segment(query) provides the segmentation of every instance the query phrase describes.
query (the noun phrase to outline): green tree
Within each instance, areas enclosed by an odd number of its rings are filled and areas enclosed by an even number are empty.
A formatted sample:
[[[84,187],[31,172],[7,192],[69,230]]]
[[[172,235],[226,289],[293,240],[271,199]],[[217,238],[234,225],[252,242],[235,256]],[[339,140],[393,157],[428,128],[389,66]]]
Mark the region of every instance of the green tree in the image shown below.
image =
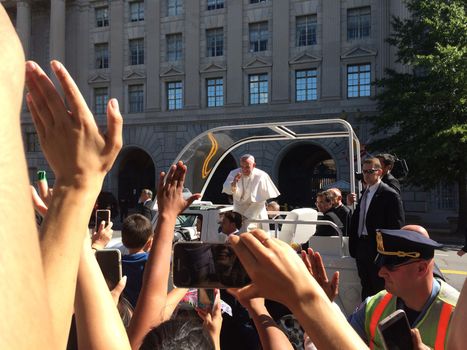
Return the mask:
[[[407,0],[407,6],[411,14],[410,18],[402,19],[394,17],[392,21],[393,31],[387,41],[397,48],[398,62],[410,67],[411,73],[403,73],[387,69],[385,78],[376,82],[379,93],[376,97],[380,114],[372,120],[374,124],[373,133],[383,137],[372,144],[372,148],[389,150],[406,159],[410,169],[408,181],[413,184],[428,189],[440,182],[457,182],[459,195],[458,232],[463,232],[467,225],[467,33],[466,0]]]

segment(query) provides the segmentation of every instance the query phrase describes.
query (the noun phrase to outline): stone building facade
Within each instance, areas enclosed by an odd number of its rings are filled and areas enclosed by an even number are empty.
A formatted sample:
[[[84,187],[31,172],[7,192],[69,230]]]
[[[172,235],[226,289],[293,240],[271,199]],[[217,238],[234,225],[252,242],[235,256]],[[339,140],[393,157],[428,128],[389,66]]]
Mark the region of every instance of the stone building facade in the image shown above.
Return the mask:
[[[218,125],[324,118],[344,118],[352,124],[362,144],[371,141],[370,127],[362,117],[377,115],[374,97],[377,91],[371,82],[382,77],[386,68],[408,69],[395,63],[395,51],[385,41],[390,31],[390,16],[408,16],[402,1],[375,0],[123,0],[2,0],[15,25],[25,48],[26,56],[48,69],[48,61],[53,58],[62,61],[75,79],[100,125],[105,126],[105,105],[110,97],[118,98],[124,118],[124,147],[106,181],[103,190],[111,192],[118,198],[133,198],[142,187],[154,187],[155,174],[166,169],[186,143],[201,132]],[[241,150],[224,164],[224,172],[237,164],[238,154],[247,151],[256,155],[258,166],[269,173],[285,195],[281,203],[311,206],[322,179],[350,181],[344,170],[348,166],[343,151],[345,147],[339,140],[323,140],[310,143],[254,145]],[[442,217],[455,214],[455,192],[448,186],[441,186],[433,192],[422,192],[404,188],[404,200],[407,211],[423,219],[438,214]],[[48,168],[41,154],[30,116],[24,108],[22,120],[28,164],[32,178],[37,169]]]

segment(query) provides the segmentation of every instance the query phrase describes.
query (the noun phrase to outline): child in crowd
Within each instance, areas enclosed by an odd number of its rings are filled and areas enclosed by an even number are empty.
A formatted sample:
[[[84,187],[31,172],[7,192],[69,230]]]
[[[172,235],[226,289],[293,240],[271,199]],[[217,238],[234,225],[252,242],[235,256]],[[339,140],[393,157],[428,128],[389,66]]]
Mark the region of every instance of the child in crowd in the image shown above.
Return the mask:
[[[122,243],[128,249],[129,254],[122,256],[122,274],[127,277],[127,281],[124,293],[131,304],[135,307],[142,285],[144,271],[146,263],[148,259],[149,251],[152,244],[153,234],[151,223],[148,218],[140,214],[134,214],[129,216],[124,220],[122,228]]]

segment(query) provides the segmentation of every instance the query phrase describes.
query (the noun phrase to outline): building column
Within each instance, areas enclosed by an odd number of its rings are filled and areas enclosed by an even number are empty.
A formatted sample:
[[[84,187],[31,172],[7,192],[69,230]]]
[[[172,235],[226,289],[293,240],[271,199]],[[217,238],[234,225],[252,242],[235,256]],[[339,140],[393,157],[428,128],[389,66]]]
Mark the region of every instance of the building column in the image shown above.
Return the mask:
[[[200,78],[199,73],[200,51],[199,47],[200,39],[199,9],[200,7],[199,0],[191,0],[185,2],[185,50],[184,54],[185,68],[185,79],[183,92],[184,94],[184,109],[195,109],[200,107],[200,95],[199,84]]]
[[[273,58],[272,77],[269,79],[272,80],[271,99],[271,103],[285,103],[289,102],[289,89],[288,84],[283,83],[289,80],[289,66],[288,62],[289,54],[289,24],[290,20],[288,15],[283,15],[289,13],[289,1],[273,1],[273,8],[272,35]]]
[[[243,72],[242,68],[243,62],[242,34],[243,22],[243,5],[243,1],[237,1],[229,1],[226,3],[227,11],[226,23],[227,31],[227,56],[226,54],[227,68],[225,89],[226,95],[226,105],[235,106],[241,106],[243,103]]]
[[[322,57],[321,76],[326,78],[320,80],[322,81],[320,99],[323,100],[339,100],[341,97],[341,74],[340,70],[341,30],[341,22],[340,18],[341,8],[340,1],[322,1],[322,16],[323,20],[322,31],[323,34],[322,39]]]
[[[59,60],[60,62],[65,63],[65,32],[66,4],[66,0],[51,0],[50,7],[50,26],[49,49],[49,58]]]
[[[110,2],[110,62],[111,66],[110,75],[110,86],[109,97],[111,96],[118,99],[122,111],[125,107],[124,102],[124,91],[122,78],[123,74],[124,65],[126,65],[128,61],[128,54],[125,56],[124,46],[129,44],[124,42],[124,4],[123,0],[114,0]],[[147,35],[144,41],[148,40]]]
[[[28,59],[30,54],[29,47],[31,32],[31,14],[30,5],[29,1],[23,1],[17,1],[17,9],[16,28],[17,32],[22,44],[24,51],[26,59]]]
[[[151,33],[155,34],[145,38],[145,43],[147,50],[145,65],[146,65],[146,94],[145,98],[147,111],[160,111],[161,107],[160,58],[160,0],[145,1],[146,18],[152,20],[146,20],[147,33]]]

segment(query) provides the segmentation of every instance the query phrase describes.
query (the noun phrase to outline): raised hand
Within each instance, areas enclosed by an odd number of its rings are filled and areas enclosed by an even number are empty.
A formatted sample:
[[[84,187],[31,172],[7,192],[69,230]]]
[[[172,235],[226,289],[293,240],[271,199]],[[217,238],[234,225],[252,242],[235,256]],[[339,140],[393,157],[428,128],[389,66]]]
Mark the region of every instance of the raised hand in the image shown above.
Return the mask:
[[[122,119],[116,99],[111,99],[107,107],[107,122],[108,126],[106,134],[100,133],[95,120],[77,86],[62,64],[57,61],[52,61],[51,66],[63,89],[69,109],[51,81],[40,67],[34,62],[28,61],[26,65],[26,82],[29,93],[25,97],[37,130],[41,147],[48,162],[55,174],[56,182],[68,185],[79,186],[98,183],[99,189],[105,175],[110,169],[122,145]]]
[[[105,248],[112,238],[113,234],[112,225],[113,227],[113,222],[109,221],[109,225],[105,226],[105,221],[102,221],[99,225],[97,232],[93,233],[91,238],[92,246],[93,249],[100,250]]]
[[[157,197],[158,207],[160,214],[169,213],[177,215],[191,205],[193,201],[200,198],[200,194],[193,194],[190,198],[186,199],[183,198],[183,187],[187,168],[181,160],[175,165],[171,166],[167,175],[167,177],[163,171],[160,175],[158,186]]]
[[[327,274],[323,263],[322,258],[319,252],[314,252],[312,248],[308,248],[308,253],[302,250],[301,252],[301,256],[304,263],[309,272],[323,289],[329,298],[331,302],[336,298],[338,294],[339,277],[339,273],[337,270],[334,274],[330,282],[328,279]]]
[[[207,332],[210,336],[215,346],[215,350],[220,350],[220,334],[223,320],[221,310],[220,293],[218,289],[213,290],[215,294],[215,298],[212,310],[208,310],[197,308],[196,311],[199,316],[203,321],[203,327]]]

